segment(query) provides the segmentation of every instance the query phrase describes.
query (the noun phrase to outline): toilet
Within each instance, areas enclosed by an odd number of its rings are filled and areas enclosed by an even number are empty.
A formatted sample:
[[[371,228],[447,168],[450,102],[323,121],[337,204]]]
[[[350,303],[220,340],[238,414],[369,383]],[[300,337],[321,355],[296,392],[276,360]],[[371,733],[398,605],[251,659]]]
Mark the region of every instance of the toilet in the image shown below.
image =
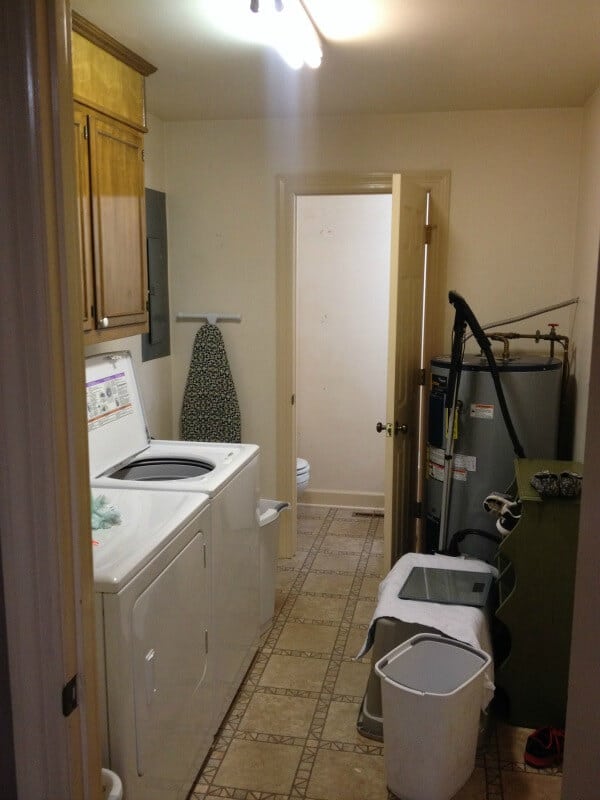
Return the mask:
[[[297,458],[296,467],[297,489],[298,494],[302,493],[307,488],[310,477],[310,465],[308,461],[301,458]]]

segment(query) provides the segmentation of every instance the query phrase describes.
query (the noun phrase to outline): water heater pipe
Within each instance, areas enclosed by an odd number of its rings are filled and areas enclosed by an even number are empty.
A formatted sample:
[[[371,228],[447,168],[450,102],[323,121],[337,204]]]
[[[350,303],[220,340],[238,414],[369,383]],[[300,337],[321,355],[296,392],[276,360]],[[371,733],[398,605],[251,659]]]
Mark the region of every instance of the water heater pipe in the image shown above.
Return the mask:
[[[575,297],[568,300],[517,316],[498,321],[487,323],[480,328],[484,331],[488,329],[511,324],[545,314],[545,313],[575,304],[579,303],[579,297]],[[473,334],[469,334],[465,339],[469,339]]]

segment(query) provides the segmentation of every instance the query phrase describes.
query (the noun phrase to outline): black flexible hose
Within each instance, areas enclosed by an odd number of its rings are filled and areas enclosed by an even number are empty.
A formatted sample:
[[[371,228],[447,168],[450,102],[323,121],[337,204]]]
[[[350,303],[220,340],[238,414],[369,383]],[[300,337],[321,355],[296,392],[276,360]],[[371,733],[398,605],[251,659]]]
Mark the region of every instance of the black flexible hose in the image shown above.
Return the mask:
[[[454,406],[458,391],[463,360],[464,360],[464,336],[466,329],[466,323],[462,314],[457,309],[453,329],[452,348],[451,352],[450,365],[446,395],[446,409],[450,409]],[[451,420],[448,424],[453,425],[455,421]]]
[[[456,532],[452,537],[449,545],[447,549],[447,555],[454,556],[460,555],[460,553],[458,545],[468,536],[476,536],[492,542],[497,545],[498,545],[502,538],[499,534],[487,532],[480,529],[470,529],[462,529]]]
[[[456,308],[456,315],[454,328],[456,339],[457,322],[468,325],[482,350],[486,356],[490,369],[502,414],[515,454],[519,458],[524,458],[525,454],[511,419],[501,384],[499,373],[489,340],[466,301],[463,297],[454,291],[449,291],[449,302]],[[453,354],[457,346],[453,342]]]

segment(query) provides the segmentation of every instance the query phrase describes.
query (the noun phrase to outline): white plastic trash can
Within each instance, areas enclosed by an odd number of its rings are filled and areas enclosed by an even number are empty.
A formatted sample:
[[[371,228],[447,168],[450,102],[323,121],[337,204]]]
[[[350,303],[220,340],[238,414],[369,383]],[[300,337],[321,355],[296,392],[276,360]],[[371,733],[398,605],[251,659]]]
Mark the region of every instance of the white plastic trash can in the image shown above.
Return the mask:
[[[462,642],[433,634],[417,634],[394,649],[376,663],[375,670],[381,681],[385,772],[389,789],[403,800],[450,800],[466,782],[474,769],[485,671],[492,660],[489,655]]]
[[[279,538],[279,526],[278,521],[280,512],[290,507],[288,502],[260,498],[259,505],[260,547],[260,632],[264,632],[272,622],[274,612]]]
[[[123,795],[122,788],[122,783],[118,775],[109,769],[102,768],[101,772],[102,778],[103,800],[122,800]]]

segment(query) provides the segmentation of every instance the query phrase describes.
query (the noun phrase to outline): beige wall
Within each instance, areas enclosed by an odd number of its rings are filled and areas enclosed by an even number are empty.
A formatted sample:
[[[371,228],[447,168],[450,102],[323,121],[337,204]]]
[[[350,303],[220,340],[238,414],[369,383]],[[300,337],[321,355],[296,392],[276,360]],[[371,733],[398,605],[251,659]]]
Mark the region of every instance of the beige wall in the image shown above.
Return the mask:
[[[161,119],[151,114],[147,114],[147,123],[148,131],[145,136],[144,143],[144,153],[145,187],[164,192],[166,191],[165,148],[165,126]]]
[[[363,505],[356,495],[372,493],[372,505],[383,506],[385,437],[375,431],[376,420],[384,420],[386,398],[387,349],[391,224],[391,199],[389,195],[319,196],[298,197],[297,210],[297,351],[296,374],[297,451],[299,456],[309,460],[311,469],[309,492],[301,499],[309,503],[314,492],[341,492],[338,504]]]
[[[560,110],[436,113],[305,120],[253,120],[171,123],[165,125],[172,310],[177,311],[203,310],[241,313],[241,325],[222,325],[242,410],[244,439],[257,442],[263,449],[263,492],[272,493],[275,485],[275,315],[276,175],[290,173],[341,172],[388,172],[406,169],[450,169],[452,174],[449,242],[448,285],[464,294],[483,323],[571,297],[577,211],[580,145],[583,113],[581,109]],[[177,421],[195,328],[193,324],[174,326],[173,348],[173,412]],[[572,316],[568,312],[535,322],[537,328],[557,318],[568,333]],[[448,324],[453,316],[448,305],[445,314]]]
[[[171,356],[142,362],[141,345],[141,336],[135,336],[109,342],[101,345],[93,345],[86,348],[85,356],[115,350],[131,350],[137,379],[139,383],[150,434],[156,438],[173,438],[172,429]],[[160,119],[149,114],[148,119],[148,131],[144,141],[145,164],[145,187],[164,192],[166,184],[165,175],[164,125]]]
[[[575,457],[582,459],[584,454],[591,354],[591,338],[594,316],[594,304],[598,259],[598,247],[600,235],[600,86],[585,106],[581,153],[579,205],[576,240],[575,263],[573,278],[573,294],[580,297],[574,332],[575,344],[573,356],[573,368],[577,381],[577,409],[575,437]]]

